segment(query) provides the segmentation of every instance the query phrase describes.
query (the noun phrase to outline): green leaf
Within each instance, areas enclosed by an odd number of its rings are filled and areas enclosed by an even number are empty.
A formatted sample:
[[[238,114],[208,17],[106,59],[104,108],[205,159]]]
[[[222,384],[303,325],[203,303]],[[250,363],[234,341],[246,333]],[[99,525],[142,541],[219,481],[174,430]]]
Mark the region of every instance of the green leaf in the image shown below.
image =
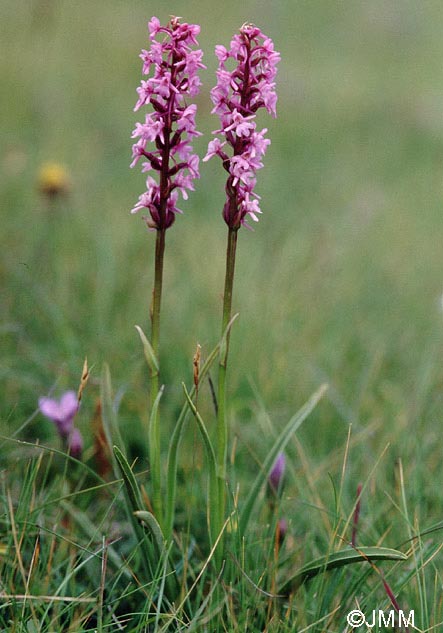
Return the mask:
[[[129,463],[118,446],[114,446],[113,451],[119,465],[126,489],[132,512],[136,512],[144,507],[138,485]]]
[[[150,342],[144,333],[141,327],[137,325],[134,325],[139,335],[143,345],[144,355],[148,365],[151,371],[151,375],[155,375],[159,373],[159,364],[153,348]]]
[[[244,537],[256,500],[258,499],[260,490],[268,478],[275,460],[280,452],[283,451],[291,438],[318,403],[327,389],[327,385],[325,383],[314,393],[308,401],[290,420],[277,438],[269,452],[264,462],[261,470],[258,474],[253,484],[243,507],[242,507],[239,525],[240,537]]]
[[[238,317],[240,313],[236,313],[231,319],[228,324],[223,334],[219,344],[220,346],[220,364],[226,367],[228,348],[228,341],[231,329],[234,322]]]
[[[145,509],[136,479],[126,458],[118,446],[113,446],[113,452],[121,472],[124,484],[124,497],[127,511],[133,527],[136,537],[140,543],[142,548],[144,563],[152,578],[159,562],[158,552],[154,551],[153,544],[147,539],[146,534],[136,517],[135,512]]]
[[[175,571],[172,571],[172,566],[169,559],[169,556],[164,536],[159,523],[151,512],[144,510],[140,510],[133,513],[136,517],[136,518],[143,522],[146,526],[154,543],[159,561],[163,560],[163,569],[167,593],[171,598],[176,595],[179,589],[177,576]]]
[[[417,539],[423,538],[422,537],[438,531],[443,530],[443,521],[441,521],[436,524],[435,524],[430,527],[418,532],[413,536],[405,541],[400,545],[404,545],[409,543]]]
[[[187,419],[189,412],[188,402],[186,400],[179,415],[170,441],[168,455],[166,517],[164,525],[165,535],[168,541],[171,539],[172,534],[175,508],[176,488],[178,451],[184,425]],[[210,369],[220,352],[222,340],[226,340],[226,336],[237,316],[236,314],[228,325],[221,339],[209,355],[200,370],[200,382],[201,384],[208,374]],[[189,393],[191,400],[195,395],[195,386],[193,386]]]
[[[220,524],[218,517],[218,494],[217,467],[216,456],[210,438],[203,420],[197,410],[188,392],[184,383],[182,385],[187,402],[197,422],[198,427],[200,431],[206,451],[208,466],[209,487],[208,492],[209,522],[209,527],[211,546],[212,547],[216,541]]]
[[[278,595],[287,595],[294,592],[307,580],[319,574],[329,570],[347,565],[364,562],[380,560],[387,560],[402,561],[407,560],[407,556],[398,550],[381,547],[359,547],[358,549],[348,548],[317,559],[305,565],[279,589]]]
[[[65,500],[61,500],[59,503],[64,510],[69,513],[72,518],[84,532],[90,538],[91,542],[96,541],[100,533],[100,529],[90,520],[87,514],[78,507]],[[109,561],[118,569],[122,570],[126,577],[133,578],[129,567],[114,547],[109,543],[106,548]]]
[[[134,512],[135,516],[140,520],[143,521],[148,528],[160,554],[165,552],[165,542],[163,534],[161,528],[159,524],[152,513],[148,511],[144,510],[139,510]]]
[[[163,568],[163,575],[165,582],[167,595],[172,599],[177,595],[179,588],[177,576],[175,571],[173,571],[166,545],[165,538],[158,522],[154,515],[146,510],[137,510],[134,514],[137,518],[145,524],[150,534],[155,546],[159,562],[159,568]]]
[[[158,411],[160,400],[163,394],[164,385],[160,389],[152,406],[149,423],[149,437],[148,442],[149,456],[151,473],[153,502],[153,506],[161,523],[163,515],[162,509],[163,503],[161,479],[161,456],[160,435]]]
[[[120,478],[119,468],[114,455],[113,446],[116,442],[123,447],[123,443],[118,426],[117,417],[113,406],[112,389],[110,370],[108,365],[104,364],[103,366],[100,389],[102,412],[103,427],[110,454],[112,458],[114,474],[116,478]]]

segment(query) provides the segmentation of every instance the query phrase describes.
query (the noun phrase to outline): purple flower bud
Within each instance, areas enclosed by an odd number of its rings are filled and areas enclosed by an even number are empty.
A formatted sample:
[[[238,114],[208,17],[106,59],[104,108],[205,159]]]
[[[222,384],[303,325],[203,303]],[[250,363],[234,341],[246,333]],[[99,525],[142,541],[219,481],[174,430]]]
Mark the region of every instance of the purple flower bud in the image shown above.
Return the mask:
[[[280,518],[277,524],[277,536],[279,545],[281,545],[286,535],[288,527],[287,522],[285,518]]]
[[[285,455],[281,451],[276,459],[269,475],[268,481],[270,489],[273,493],[277,493],[281,487],[285,472],[286,462]]]
[[[276,116],[276,104],[277,98],[274,81],[280,56],[274,49],[273,41],[268,38],[254,25],[246,24],[240,30],[240,34],[233,37],[229,51],[222,45],[216,46],[215,53],[219,61],[217,73],[217,85],[211,90],[211,97],[214,104],[212,112],[220,116],[221,128],[213,133],[224,136],[223,144],[217,139],[209,143],[208,151],[203,160],[207,162],[213,155],[219,155],[229,175],[226,185],[226,202],[223,209],[223,216],[226,223],[231,229],[237,229],[242,225],[251,228],[246,221],[246,216],[257,222],[261,212],[258,201],[259,197],[254,191],[256,180],[256,171],[263,166],[261,159],[271,141],[264,138],[266,128],[257,133],[255,120],[257,109],[264,107],[271,115]],[[234,152],[231,158],[220,148],[227,143]],[[231,72],[225,67],[229,59],[234,60],[235,67]]]
[[[79,460],[81,456],[83,448],[83,439],[80,432],[78,428],[73,428],[72,432],[69,438],[69,454],[73,457]]]
[[[43,415],[54,422],[60,435],[64,440],[67,439],[71,432],[73,427],[73,421],[78,409],[78,402],[76,394],[74,391],[67,391],[62,396],[59,401],[46,397],[41,397],[39,400],[39,409]]]
[[[141,158],[145,159],[142,165],[142,172],[153,170],[158,173],[158,180],[150,176],[146,180],[147,191],[140,196],[138,203],[132,208],[132,214],[145,207],[150,213],[145,219],[149,228],[163,230],[168,228],[174,223],[176,213],[183,213],[177,206],[179,193],[187,200],[187,191],[194,191],[193,180],[199,177],[198,156],[192,153],[191,138],[201,135],[196,129],[195,118],[197,105],[187,103],[187,97],[193,97],[198,94],[201,83],[197,73],[204,66],[201,61],[203,54],[201,50],[190,48],[198,44],[196,37],[200,31],[200,26],[180,22],[178,18],[173,17],[165,28],[161,25],[157,17],[152,17],[148,25],[151,46],[148,51],[143,50],[140,56],[143,61],[143,74],[152,76],[147,80],[143,80],[137,91],[139,97],[134,110],[146,105],[152,106],[153,112],[146,114],[144,123],[137,123],[132,135],[137,141],[133,146],[131,167],[135,166]],[[155,144],[151,148],[147,144]]]

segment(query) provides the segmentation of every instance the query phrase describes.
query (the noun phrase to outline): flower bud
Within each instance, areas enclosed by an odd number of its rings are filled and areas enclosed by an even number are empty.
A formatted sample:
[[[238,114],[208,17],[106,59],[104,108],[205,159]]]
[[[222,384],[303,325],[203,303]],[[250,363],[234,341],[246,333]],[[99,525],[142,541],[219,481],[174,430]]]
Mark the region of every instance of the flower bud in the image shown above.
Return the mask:
[[[272,493],[277,494],[281,490],[283,482],[285,472],[286,462],[285,456],[283,452],[280,452],[276,459],[269,475],[268,482],[269,487]]]
[[[69,439],[69,455],[79,460],[81,458],[83,447],[83,439],[80,432],[78,428],[74,428]]]

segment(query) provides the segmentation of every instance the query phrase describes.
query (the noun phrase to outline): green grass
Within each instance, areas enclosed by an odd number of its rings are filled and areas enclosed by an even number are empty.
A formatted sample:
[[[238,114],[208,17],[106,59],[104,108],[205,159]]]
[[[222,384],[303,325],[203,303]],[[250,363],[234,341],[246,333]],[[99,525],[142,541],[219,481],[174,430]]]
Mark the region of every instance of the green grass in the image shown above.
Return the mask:
[[[440,3],[362,1],[226,2],[207,7],[198,2],[66,2],[5,0],[0,35],[5,54],[1,56],[1,220],[0,281],[2,286],[0,435],[1,482],[0,567],[0,629],[7,631],[119,631],[117,620],[128,618],[127,631],[345,631],[347,611],[391,608],[379,574],[365,563],[324,572],[303,585],[292,599],[270,599],[277,587],[307,563],[344,547],[350,539],[357,484],[364,483],[358,544],[396,548],[410,555],[407,562],[377,562],[405,612],[413,608],[419,630],[438,630],[442,614],[440,530],[410,540],[441,521],[441,431],[443,370],[442,249],[443,50]],[[276,436],[321,383],[328,382],[329,391],[287,446],[288,474],[276,516],[270,512],[262,486],[245,543],[239,542],[235,520],[225,528],[231,554],[219,579],[211,561],[206,522],[207,467],[204,447],[194,420],[188,419],[179,455],[176,536],[170,555],[180,583],[179,595],[169,596],[162,567],[147,571],[127,513],[120,474],[96,475],[92,421],[100,393],[103,362],[110,367],[122,441],[138,482],[150,494],[144,426],[148,415],[148,372],[135,324],[148,331],[155,237],[129,211],[143,188],[143,176],[130,168],[130,135],[138,115],[132,114],[141,67],[137,52],[146,45],[146,21],[155,13],[162,21],[175,13],[202,25],[200,43],[205,51],[204,89],[199,99],[200,156],[217,124],[210,114],[208,92],[214,81],[213,45],[227,42],[244,21],[253,21],[269,34],[282,54],[278,78],[278,119],[260,119],[273,139],[257,182],[264,213],[254,233],[240,230],[233,308],[241,314],[232,329],[228,379],[230,435],[230,507],[239,514]],[[221,219],[224,175],[215,161],[201,165],[202,178],[167,237],[162,320],[162,444],[164,456],[184,398],[181,383],[192,384],[192,358],[198,341],[206,358],[218,341],[221,318],[226,228]],[[38,396],[77,387],[85,355],[92,369],[78,421],[86,442],[84,464],[75,464],[60,453],[52,425],[36,412]],[[50,208],[36,188],[37,173],[45,161],[61,162],[70,171],[70,194]],[[209,390],[205,383],[199,397],[199,409],[213,439],[215,424]],[[289,523],[276,568],[273,536],[277,514]]]

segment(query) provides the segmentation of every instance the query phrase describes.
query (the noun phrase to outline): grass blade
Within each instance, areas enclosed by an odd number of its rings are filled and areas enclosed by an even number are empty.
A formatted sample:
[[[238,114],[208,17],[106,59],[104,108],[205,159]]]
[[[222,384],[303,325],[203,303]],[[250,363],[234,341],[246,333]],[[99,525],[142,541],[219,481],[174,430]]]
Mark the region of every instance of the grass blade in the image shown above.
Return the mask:
[[[177,472],[178,450],[180,444],[183,428],[188,416],[189,412],[188,402],[186,401],[183,406],[178,418],[170,443],[168,457],[166,515],[164,527],[165,534],[167,541],[171,540],[173,527],[175,507]],[[200,370],[199,379],[201,384],[207,376],[212,365],[219,355],[222,341],[220,340],[207,358]],[[238,315],[235,315],[231,320],[222,339],[226,338],[227,332],[232,326]],[[191,400],[195,395],[196,389],[194,385],[189,393]]]
[[[117,461],[123,478],[132,512],[135,512],[144,508],[139,488],[137,482],[130,466],[126,458],[123,454],[119,447],[114,445],[113,451]]]
[[[290,420],[277,438],[269,452],[264,462],[261,470],[258,474],[251,488],[242,510],[239,523],[240,537],[244,536],[251,516],[254,505],[258,497],[261,488],[267,479],[277,456],[285,447],[293,435],[316,406],[327,390],[327,385],[324,384],[314,393],[308,401]]]
[[[152,543],[147,539],[146,534],[140,523],[136,518],[135,513],[141,510],[144,510],[144,506],[136,479],[126,458],[118,447],[114,445],[113,453],[119,467],[124,484],[124,496],[127,512],[137,539],[140,543],[142,549],[144,564],[151,577],[154,575],[154,571],[158,565],[158,556],[155,551]]]
[[[150,415],[148,432],[149,436],[148,443],[149,456],[152,485],[152,492],[153,506],[160,522],[162,524],[163,511],[161,481],[161,455],[160,434],[158,410],[160,401],[164,390],[162,385],[154,401]]]
[[[171,566],[164,536],[159,523],[151,512],[144,510],[134,511],[136,518],[143,522],[146,526],[151,536],[155,546],[157,555],[159,560],[164,559],[163,569],[164,577],[166,580],[167,595],[171,596],[175,595],[179,589],[176,575]]]
[[[69,502],[64,500],[61,500],[60,504],[90,539],[91,543],[95,541],[99,535],[99,531],[92,521],[89,518],[87,514]],[[107,544],[107,554],[110,561],[117,570],[121,570],[126,577],[131,578],[130,570],[123,558],[119,554],[115,548],[111,544]]]
[[[144,355],[151,372],[151,376],[159,373],[159,363],[152,346],[150,342],[144,333],[141,327],[137,325],[134,325],[139,335],[143,345]]]
[[[103,429],[111,458],[115,477],[119,480],[120,476],[119,468],[114,454],[113,446],[116,442],[123,447],[123,443],[118,426],[117,420],[117,416],[114,409],[112,394],[112,388],[110,371],[108,364],[103,365],[100,389],[101,393],[102,412]]]
[[[407,560],[407,556],[398,550],[381,547],[361,547],[357,549],[351,547],[314,560],[304,566],[278,590],[279,595],[287,595],[296,591],[304,582],[320,573],[333,569],[356,563],[380,560],[385,560],[402,561]]]
[[[151,535],[155,543],[159,553],[165,553],[165,543],[163,534],[161,528],[159,524],[152,513],[148,511],[144,510],[138,510],[133,513],[139,520],[143,521],[148,528]]]
[[[214,545],[222,527],[220,523],[221,518],[218,515],[218,489],[217,468],[216,455],[204,422],[197,410],[188,392],[184,383],[182,383],[183,388],[187,402],[197,422],[198,427],[203,440],[207,456],[209,485],[208,492],[209,524],[209,531],[211,547]]]

